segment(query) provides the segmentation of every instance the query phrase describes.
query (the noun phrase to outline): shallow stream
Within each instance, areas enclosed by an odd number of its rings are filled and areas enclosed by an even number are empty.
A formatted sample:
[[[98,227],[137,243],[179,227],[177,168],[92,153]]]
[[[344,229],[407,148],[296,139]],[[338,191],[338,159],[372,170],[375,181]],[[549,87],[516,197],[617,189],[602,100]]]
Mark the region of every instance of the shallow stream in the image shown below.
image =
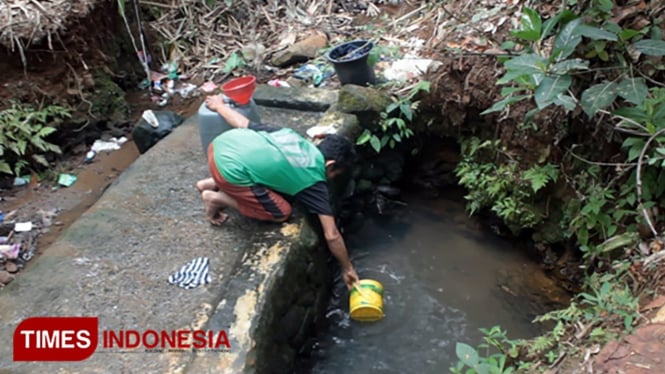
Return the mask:
[[[475,222],[467,217],[462,202],[444,199],[425,200],[413,196],[405,200],[407,205],[390,218],[368,220],[359,232],[345,236],[354,263],[361,278],[375,279],[383,284],[385,319],[374,323],[362,323],[349,320],[348,293],[341,281],[337,280],[327,315],[329,327],[319,338],[315,351],[304,372],[321,373],[445,373],[456,364],[455,342],[466,342],[475,346],[482,340],[479,329],[499,325],[508,330],[509,338],[529,338],[539,334],[541,327],[531,323],[534,317],[565,301],[566,294],[547,278],[536,264],[526,257],[524,251],[490,233],[483,232]]]

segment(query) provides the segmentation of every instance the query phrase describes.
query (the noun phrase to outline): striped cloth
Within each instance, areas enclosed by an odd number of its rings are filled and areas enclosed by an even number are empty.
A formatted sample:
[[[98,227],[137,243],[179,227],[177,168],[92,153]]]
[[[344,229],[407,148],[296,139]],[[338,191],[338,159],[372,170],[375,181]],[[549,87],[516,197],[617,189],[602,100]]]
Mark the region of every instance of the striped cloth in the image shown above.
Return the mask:
[[[168,281],[170,283],[186,289],[191,289],[203,284],[204,285],[211,282],[211,277],[209,273],[209,259],[206,257],[200,257],[191,261],[185,265],[179,270],[169,276]]]

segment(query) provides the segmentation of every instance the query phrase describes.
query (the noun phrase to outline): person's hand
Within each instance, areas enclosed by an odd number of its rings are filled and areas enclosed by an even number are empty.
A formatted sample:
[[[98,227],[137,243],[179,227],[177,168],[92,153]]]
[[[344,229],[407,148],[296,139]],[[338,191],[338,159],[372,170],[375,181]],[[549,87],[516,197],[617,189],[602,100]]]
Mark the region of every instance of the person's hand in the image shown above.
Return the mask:
[[[220,93],[216,95],[212,95],[207,97],[206,100],[206,104],[208,108],[214,111],[218,111],[218,107],[219,109],[225,105],[223,97]]]
[[[351,290],[354,286],[355,284],[359,282],[359,278],[354,268],[350,266],[350,268],[342,270],[342,276],[345,283],[348,289]]]

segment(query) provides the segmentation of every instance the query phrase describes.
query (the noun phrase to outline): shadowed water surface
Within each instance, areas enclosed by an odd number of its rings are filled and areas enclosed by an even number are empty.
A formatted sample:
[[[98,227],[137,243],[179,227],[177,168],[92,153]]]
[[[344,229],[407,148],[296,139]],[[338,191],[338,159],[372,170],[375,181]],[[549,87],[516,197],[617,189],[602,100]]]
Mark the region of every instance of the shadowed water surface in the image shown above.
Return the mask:
[[[528,338],[539,334],[540,327],[531,323],[535,316],[546,311],[554,295],[560,296],[563,291],[554,289],[554,284],[517,248],[495,236],[477,230],[467,216],[461,203],[440,199],[435,201],[410,198],[407,206],[391,219],[369,220],[360,232],[345,236],[360,277],[378,280],[384,285],[384,319],[375,323],[361,323],[350,320],[348,313],[348,293],[341,282],[337,281],[327,316],[330,326],[320,339],[312,361],[314,366],[305,370],[315,373],[443,373],[456,364],[455,345],[459,340],[477,346],[482,336],[478,328],[499,325],[508,330],[510,338]]]

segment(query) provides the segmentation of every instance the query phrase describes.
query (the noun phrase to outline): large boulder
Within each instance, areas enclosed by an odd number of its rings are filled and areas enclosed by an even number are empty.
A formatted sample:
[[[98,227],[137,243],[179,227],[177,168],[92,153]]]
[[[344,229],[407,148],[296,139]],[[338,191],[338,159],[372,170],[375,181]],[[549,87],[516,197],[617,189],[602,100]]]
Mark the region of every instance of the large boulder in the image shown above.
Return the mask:
[[[336,108],[339,112],[353,114],[357,116],[361,127],[366,128],[374,129],[380,118],[380,114],[393,101],[389,95],[382,91],[369,87],[347,84],[340,89]]]

